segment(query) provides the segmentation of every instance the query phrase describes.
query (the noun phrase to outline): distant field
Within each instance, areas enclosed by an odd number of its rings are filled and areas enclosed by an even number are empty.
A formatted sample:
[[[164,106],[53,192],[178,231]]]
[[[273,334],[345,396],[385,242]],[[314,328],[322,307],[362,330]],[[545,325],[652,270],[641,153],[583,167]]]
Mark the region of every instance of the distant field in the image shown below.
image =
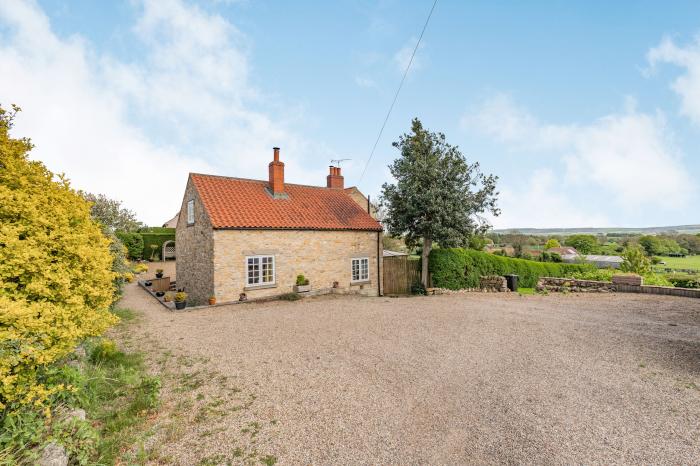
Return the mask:
[[[655,234],[671,232],[694,234],[700,233],[700,224],[682,225],[653,227],[631,228],[612,227],[608,228],[550,228],[546,229],[526,228],[494,229],[493,233],[518,233],[532,235],[544,235],[548,236],[555,235],[559,235],[566,236],[574,234],[606,234],[623,233],[630,234],[634,233],[641,234]]]
[[[676,257],[662,257],[660,258],[667,264],[659,266],[663,268],[686,269],[695,269],[700,270],[700,255],[694,255],[696,256]]]

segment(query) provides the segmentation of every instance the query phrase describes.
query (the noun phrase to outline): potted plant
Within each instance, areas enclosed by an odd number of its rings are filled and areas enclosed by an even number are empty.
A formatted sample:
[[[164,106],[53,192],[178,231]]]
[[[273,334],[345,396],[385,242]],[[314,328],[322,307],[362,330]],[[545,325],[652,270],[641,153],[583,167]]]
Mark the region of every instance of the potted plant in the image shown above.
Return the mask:
[[[296,280],[296,284],[294,287],[294,291],[298,293],[301,292],[307,292],[311,290],[311,285],[310,287],[309,280],[302,274],[301,274],[297,276]]]
[[[166,302],[170,302],[172,299],[172,294],[168,292],[167,294],[166,292],[163,298],[163,301]]]
[[[159,268],[160,269],[156,269],[156,278],[163,278],[163,276],[164,270]]]
[[[239,301],[245,301],[247,300],[247,296],[246,293],[240,293],[239,297]]]
[[[158,297],[164,297],[165,293],[164,291],[158,291],[154,294]]]
[[[185,309],[187,302],[186,303],[187,298],[187,294],[183,291],[180,291],[175,294],[174,299],[176,309],[180,310]]]
[[[216,303],[216,298],[215,296],[211,296],[208,301],[209,303],[209,305],[215,305]]]

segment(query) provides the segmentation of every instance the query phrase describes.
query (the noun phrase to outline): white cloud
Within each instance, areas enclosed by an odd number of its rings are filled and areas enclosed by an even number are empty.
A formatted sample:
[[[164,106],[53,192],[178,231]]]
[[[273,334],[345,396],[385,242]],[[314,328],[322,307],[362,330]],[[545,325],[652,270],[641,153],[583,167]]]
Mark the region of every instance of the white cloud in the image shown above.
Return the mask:
[[[397,71],[403,74],[408,66],[417,42],[417,38],[411,38],[405,45],[394,54],[393,61],[395,63]],[[409,73],[420,70],[423,66],[423,62],[420,58],[420,51],[424,49],[424,44],[422,42],[419,46],[413,59]]]
[[[563,191],[559,177],[552,169],[542,168],[534,171],[524,185],[513,188],[506,187],[500,190],[499,203],[502,212],[501,216],[488,218],[495,228],[525,228],[529,227],[550,228],[568,228],[592,226],[599,227],[609,226],[610,222],[607,216],[574,200]]]
[[[66,173],[76,187],[122,200],[146,222],[156,224],[166,221],[179,208],[187,173],[195,171],[264,178],[272,146],[281,144],[289,181],[323,184],[325,177],[325,163],[310,171],[301,155],[331,157],[325,147],[308,143],[292,132],[286,124],[299,117],[278,105],[274,119],[252,108],[267,103],[263,94],[251,84],[246,39],[234,26],[221,17],[177,0],[147,1],[135,4],[141,13],[133,32],[142,43],[146,58],[138,62],[125,62],[98,51],[82,36],[60,37],[52,31],[49,19],[34,2],[0,1],[0,62],[4,68],[0,76],[0,102],[6,106],[14,102],[24,109],[16,121],[14,135],[31,137],[36,146],[31,157],[44,161],[53,171]]]
[[[681,113],[691,119],[696,125],[700,125],[700,35],[698,35],[693,42],[684,47],[676,45],[674,41],[669,38],[664,38],[658,46],[650,49],[647,55],[647,59],[653,70],[660,63],[672,64],[684,69],[684,73],[674,80],[670,87],[681,97]]]
[[[356,76],[355,78],[355,82],[357,86],[365,88],[372,88],[376,87],[376,85],[375,81],[369,78],[361,76]]]
[[[625,112],[608,115],[584,125],[555,125],[542,123],[525,110],[515,105],[510,98],[504,95],[499,95],[485,102],[474,116],[468,115],[462,118],[461,124],[462,128],[475,128],[517,151],[554,155],[563,163],[559,182],[571,186],[578,186],[609,194],[608,199],[619,209],[633,209],[659,207],[667,209],[678,209],[688,202],[696,188],[683,166],[681,155],[673,141],[672,135],[662,114],[651,115],[635,111],[633,102],[628,100]]]

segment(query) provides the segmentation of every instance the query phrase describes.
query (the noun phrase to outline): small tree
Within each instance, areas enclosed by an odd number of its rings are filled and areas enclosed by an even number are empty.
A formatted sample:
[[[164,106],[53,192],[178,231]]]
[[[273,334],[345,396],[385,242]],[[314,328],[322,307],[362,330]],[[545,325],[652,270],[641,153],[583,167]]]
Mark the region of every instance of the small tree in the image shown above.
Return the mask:
[[[478,163],[469,164],[456,146],[449,146],[443,133],[432,133],[425,129],[417,118],[412,121],[411,133],[403,135],[392,145],[400,151],[400,156],[388,167],[397,183],[383,183],[380,201],[386,212],[384,224],[391,235],[404,237],[408,246],[412,247],[422,242],[422,261],[421,282],[424,287],[428,286],[429,256],[434,240],[443,246],[465,246],[472,235],[485,233],[489,226],[481,214],[489,212],[497,216],[500,212],[496,206],[496,176],[480,174]]]
[[[598,241],[596,237],[592,235],[582,234],[578,234],[576,235],[572,235],[566,238],[565,243],[568,246],[574,247],[580,254],[589,254],[594,253],[598,246]]]
[[[117,231],[132,232],[137,230],[144,225],[138,221],[134,212],[121,206],[121,201],[114,200],[109,198],[103,194],[93,194],[81,191],[80,193],[87,201],[91,203],[91,217],[113,232]]]
[[[560,242],[555,238],[552,238],[548,239],[544,246],[545,251],[546,250],[554,248],[558,248],[561,247]]]
[[[647,256],[641,246],[635,245],[627,248],[622,255],[623,259],[620,269],[625,272],[629,272],[644,275],[652,272],[652,267],[651,262]]]

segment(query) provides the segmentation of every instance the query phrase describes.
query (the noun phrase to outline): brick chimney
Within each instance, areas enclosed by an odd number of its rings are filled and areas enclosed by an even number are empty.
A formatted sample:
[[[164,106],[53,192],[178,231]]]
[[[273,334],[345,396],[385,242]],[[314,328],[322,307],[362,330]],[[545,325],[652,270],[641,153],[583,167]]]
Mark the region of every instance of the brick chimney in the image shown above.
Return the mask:
[[[341,167],[329,166],[329,174],[327,177],[327,188],[338,189],[344,189],[344,179],[341,173]]]
[[[279,152],[281,150],[277,147],[273,147],[274,155],[274,159],[269,165],[269,188],[273,196],[282,194],[284,191],[284,163],[279,161]]]

